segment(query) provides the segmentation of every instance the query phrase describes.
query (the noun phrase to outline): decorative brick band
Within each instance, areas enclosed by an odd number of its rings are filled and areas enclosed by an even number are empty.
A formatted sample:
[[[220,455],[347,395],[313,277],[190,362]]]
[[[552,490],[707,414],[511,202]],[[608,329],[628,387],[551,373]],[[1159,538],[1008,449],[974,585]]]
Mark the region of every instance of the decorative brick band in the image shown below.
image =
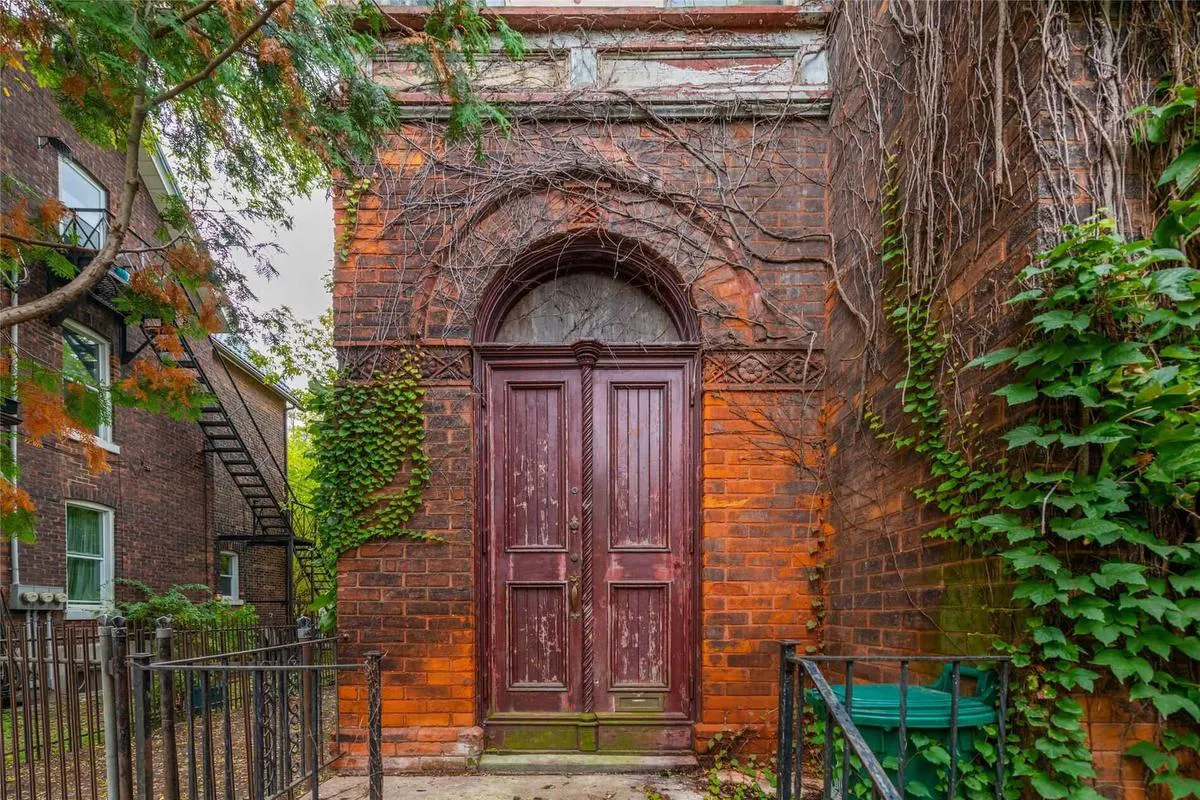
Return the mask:
[[[424,383],[434,385],[469,385],[472,373],[471,349],[465,345],[426,345],[420,347],[422,376]],[[351,379],[365,379],[377,373],[381,374],[397,369],[404,354],[404,348],[396,345],[360,345],[339,348],[338,352],[340,361]]]
[[[774,390],[815,390],[821,387],[825,373],[824,353],[820,350],[804,348],[761,348],[757,349],[730,349],[706,350],[703,355],[703,383],[705,389]]]
[[[796,348],[726,348],[705,350],[703,354],[703,383],[706,390],[732,389],[745,390],[794,390],[809,391],[821,388],[826,369],[824,354],[820,349]],[[437,385],[469,385],[472,375],[472,359],[469,345],[422,345],[422,372],[426,383]],[[401,349],[389,346],[358,346],[341,350],[342,361],[354,378],[364,378],[374,373],[394,369],[401,356]]]

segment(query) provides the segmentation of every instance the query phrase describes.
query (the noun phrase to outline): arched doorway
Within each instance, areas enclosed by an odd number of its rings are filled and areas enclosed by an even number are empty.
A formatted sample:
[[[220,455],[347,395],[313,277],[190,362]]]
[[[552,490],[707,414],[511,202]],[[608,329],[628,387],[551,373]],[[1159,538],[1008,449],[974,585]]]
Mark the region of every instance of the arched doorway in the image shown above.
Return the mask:
[[[691,750],[696,666],[695,482],[696,478],[696,322],[680,287],[643,251],[606,242],[574,241],[536,248],[497,284],[480,311],[476,349],[480,377],[482,523],[481,693],[488,748],[501,751],[601,751],[617,754]]]

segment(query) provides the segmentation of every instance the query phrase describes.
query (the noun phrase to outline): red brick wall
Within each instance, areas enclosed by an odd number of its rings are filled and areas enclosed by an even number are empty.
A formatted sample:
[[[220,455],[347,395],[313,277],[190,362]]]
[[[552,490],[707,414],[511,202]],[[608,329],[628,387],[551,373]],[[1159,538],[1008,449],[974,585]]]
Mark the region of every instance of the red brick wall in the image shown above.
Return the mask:
[[[878,309],[884,278],[878,267],[878,137],[867,120],[876,108],[883,110],[883,140],[901,154],[899,170],[912,169],[909,144],[919,136],[917,106],[928,101],[913,90],[915,51],[892,32],[866,53],[873,67],[886,73],[878,94],[868,99],[851,54],[846,17],[840,17],[830,36],[834,98],[830,120],[830,224],[836,259],[849,302],[870,316],[871,337],[837,292],[830,294],[827,394],[830,547],[826,566],[828,609],[823,645],[830,654],[953,654],[986,652],[993,638],[1015,635],[1008,580],[999,563],[982,559],[968,548],[925,536],[942,521],[937,512],[914,499],[910,489],[929,482],[928,465],[918,457],[897,454],[882,446],[860,417],[866,403],[892,427],[901,417],[901,395],[894,386],[903,376],[904,354]],[[1002,304],[1012,293],[1011,279],[1058,234],[1049,207],[1049,183],[1022,128],[1016,86],[1029,87],[1033,117],[1046,101],[1039,88],[1042,65],[1036,5],[1009,3],[1010,35],[1020,54],[1004,53],[1005,113],[1002,133],[1009,175],[997,191],[989,185],[994,162],[990,128],[991,64],[978,68],[972,43],[994,41],[999,5],[948,2],[921,7],[935,9],[948,67],[946,145],[937,162],[952,190],[929,214],[936,226],[944,216],[963,228],[961,240],[936,239],[946,253],[935,265],[945,276],[935,289],[934,311],[953,341],[948,361],[957,366],[1006,342],[1021,321]],[[1120,697],[1084,698],[1098,775],[1097,788],[1108,797],[1143,797],[1144,790],[1138,771],[1120,754],[1144,732]],[[951,424],[964,424],[958,413],[970,409],[969,421],[979,424],[977,446],[1013,424],[1002,403],[988,395],[1006,381],[979,369],[946,375],[956,411]],[[864,680],[894,679],[895,675],[863,663],[856,674]],[[865,3],[884,24],[888,29],[886,3]],[[1084,58],[1073,63],[1082,86]],[[1072,159],[1084,152],[1072,141]],[[1082,190],[1075,201],[1087,205]]]
[[[245,501],[230,494],[227,474],[215,471],[203,452],[205,442],[198,426],[130,408],[116,408],[112,435],[121,452],[110,455],[111,473],[89,476],[76,449],[51,440],[42,447],[19,444],[20,483],[38,504],[37,543],[19,547],[20,580],[27,584],[65,586],[65,501],[71,499],[98,503],[114,510],[115,577],[143,581],[157,591],[182,582],[215,585],[218,569],[216,531],[248,531]],[[111,200],[121,182],[121,155],[88,144],[61,118],[47,92],[24,89],[5,73],[3,102],[4,132],[0,145],[0,172],[27,185],[36,195],[57,196],[59,156],[52,147],[37,148],[38,136],[54,136],[68,145],[76,160],[108,188]],[[283,548],[252,548],[242,556],[243,582],[255,601],[280,599],[286,566]],[[55,368],[61,367],[62,343],[59,329],[44,319],[19,327],[20,354]],[[120,363],[121,322],[114,313],[90,299],[77,303],[68,316],[105,336],[111,342],[113,380],[118,380],[124,369]],[[283,402],[248,380],[240,384],[277,454],[284,453]],[[150,242],[161,222],[148,194],[142,190],[136,201],[132,230]],[[19,290],[24,301],[45,292],[46,273],[35,265]],[[289,615],[283,607],[264,602],[260,611],[280,622]],[[9,549],[3,548],[0,583],[11,583]],[[134,350],[141,342],[140,331],[129,329],[129,347]],[[236,398],[223,386],[216,387],[228,407]],[[15,198],[7,190],[2,198],[6,208]],[[130,596],[130,590],[117,586],[118,596]],[[137,357],[155,358],[148,350]]]
[[[712,252],[732,246],[660,198],[673,193],[716,198],[715,180],[677,141],[645,124],[564,122],[528,127],[507,142],[489,138],[484,144],[491,162],[525,175],[534,167],[553,170],[576,153],[579,177],[505,191],[515,181],[476,182],[462,175],[480,168],[465,147],[449,155],[449,167],[436,163],[443,147],[423,125],[403,129],[381,158],[388,171],[359,202],[356,225],[348,229],[344,199],[335,200],[338,236],[349,237],[350,257],[335,269],[335,337],[342,361],[364,376],[383,367],[397,345],[412,341],[428,347],[427,434],[433,475],[424,512],[410,527],[440,536],[440,542],[380,541],[347,554],[339,564],[339,626],[349,639],[348,657],[356,659],[372,647],[383,651],[385,759],[392,770],[460,766],[478,752],[478,562],[475,426],[466,350],[483,293],[505,264],[536,240],[581,227],[611,232],[648,245],[671,261],[699,312],[706,372],[720,360],[715,348],[814,348],[814,364],[821,362],[826,245],[818,239],[780,243],[748,228],[740,232],[755,246],[784,263],[747,256],[738,270]],[[742,392],[728,376],[706,381],[703,405],[700,621],[697,736],[701,741],[717,731],[750,728],[759,750],[770,742],[779,638],[819,639],[809,624],[814,539],[825,504],[810,470],[816,468],[819,402],[789,423],[788,436],[808,442],[808,456],[762,446],[775,436],[763,408],[795,410],[810,393],[783,379]],[[825,221],[821,183],[825,160],[825,128],[819,121],[679,123],[677,128],[704,152],[722,153],[744,187],[738,200],[759,208],[762,222],[796,238],[822,231]],[[343,739],[362,752],[364,689],[360,684],[343,686]],[[651,177],[652,197],[614,188],[594,173],[608,169]],[[488,203],[489,191],[504,194],[502,201]]]
[[[696,729],[697,742],[702,745],[715,733],[749,728],[761,734],[755,744],[760,749],[771,746],[770,733],[777,715],[778,640],[818,641],[812,602],[820,596],[818,564],[823,533],[820,524],[827,502],[820,480],[819,445],[819,396],[786,393],[716,390],[705,394],[703,422],[701,717]],[[771,411],[795,422],[795,438],[778,432]]]

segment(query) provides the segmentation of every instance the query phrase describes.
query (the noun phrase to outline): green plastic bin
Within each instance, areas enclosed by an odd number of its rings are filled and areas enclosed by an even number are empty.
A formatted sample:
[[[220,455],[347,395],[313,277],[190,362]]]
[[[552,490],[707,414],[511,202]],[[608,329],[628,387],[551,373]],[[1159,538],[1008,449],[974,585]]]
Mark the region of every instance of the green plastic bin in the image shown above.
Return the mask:
[[[898,684],[856,684],[853,691],[850,715],[866,743],[881,762],[891,758],[899,759],[900,688]],[[909,685],[907,691],[907,728],[910,734],[917,730],[948,748],[951,704],[951,665],[946,665],[936,682],[927,686]],[[958,754],[960,763],[975,756],[974,744],[979,729],[997,722],[995,673],[960,666],[960,677],[977,681],[974,695],[960,694],[958,712]],[[919,753],[910,740],[906,755],[906,782],[918,781],[932,792],[937,781],[936,767]],[[811,706],[823,714],[824,703],[814,688],[805,693]],[[845,685],[831,687],[839,702],[845,703]],[[894,783],[897,778],[895,767],[886,770]],[[841,782],[840,770],[833,780]]]

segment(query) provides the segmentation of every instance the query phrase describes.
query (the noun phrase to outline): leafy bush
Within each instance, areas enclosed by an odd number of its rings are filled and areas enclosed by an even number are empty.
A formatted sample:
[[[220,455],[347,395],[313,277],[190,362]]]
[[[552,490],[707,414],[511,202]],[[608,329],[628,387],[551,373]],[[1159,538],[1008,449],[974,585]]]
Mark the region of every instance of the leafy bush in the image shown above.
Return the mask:
[[[170,616],[175,628],[199,629],[258,625],[259,615],[252,604],[235,606],[211,593],[210,588],[203,584],[191,584],[173,585],[163,593],[155,593],[151,587],[141,581],[121,579],[117,582],[135,588],[142,596],[140,600],[116,602],[117,612],[129,622],[152,626],[159,617]],[[188,595],[207,595],[206,599],[195,601]]]

